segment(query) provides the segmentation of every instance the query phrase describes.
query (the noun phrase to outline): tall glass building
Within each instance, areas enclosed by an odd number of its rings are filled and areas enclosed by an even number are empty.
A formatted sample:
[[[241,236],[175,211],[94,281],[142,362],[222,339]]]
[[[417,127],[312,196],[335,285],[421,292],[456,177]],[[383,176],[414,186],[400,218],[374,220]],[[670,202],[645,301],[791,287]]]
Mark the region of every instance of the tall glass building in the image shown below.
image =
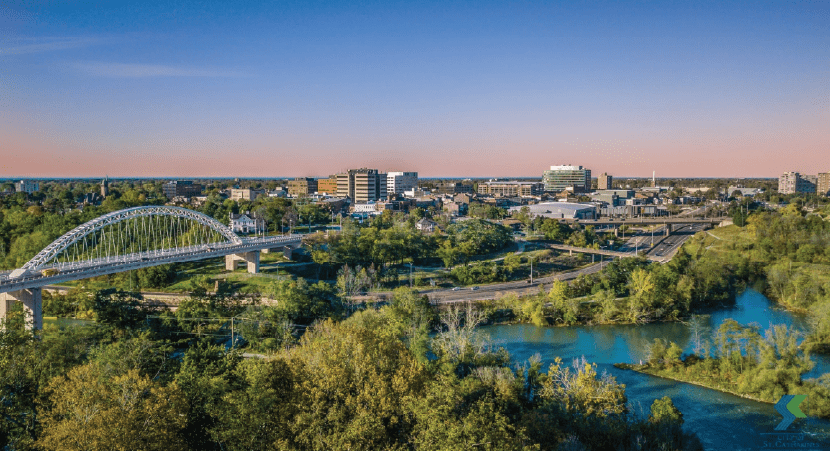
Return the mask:
[[[545,191],[550,192],[556,192],[565,190],[569,188],[573,188],[577,191],[587,192],[591,190],[591,171],[581,166],[563,165],[559,166],[551,166],[549,170],[543,172],[543,180]]]

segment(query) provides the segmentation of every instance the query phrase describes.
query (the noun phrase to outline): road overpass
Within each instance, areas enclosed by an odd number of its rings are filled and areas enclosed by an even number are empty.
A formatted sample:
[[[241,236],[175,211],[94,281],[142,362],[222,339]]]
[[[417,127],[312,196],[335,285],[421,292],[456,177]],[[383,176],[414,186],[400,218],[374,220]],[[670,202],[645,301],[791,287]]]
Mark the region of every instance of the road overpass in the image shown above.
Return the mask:
[[[201,213],[179,207],[163,206],[144,206],[125,209],[107,214],[79,226],[57,239],[20,268],[0,275],[0,316],[5,317],[13,302],[21,302],[28,314],[28,327],[35,329],[42,328],[42,286],[166,264],[193,261],[225,256],[226,268],[233,270],[240,261],[245,262],[249,272],[255,273],[259,271],[260,252],[274,250],[290,251],[301,246],[302,235],[295,234],[275,236],[240,237],[225,225]]]
[[[571,256],[574,252],[590,254],[609,256],[621,258],[633,257],[637,255],[633,252],[624,252],[600,249],[596,249],[554,244],[547,244],[546,247],[557,250],[568,251]],[[640,250],[647,250],[645,247]],[[656,261],[659,259],[653,259]]]
[[[693,225],[718,226],[729,218],[681,218],[675,217],[673,218],[609,218],[589,220],[578,220],[572,221],[585,226],[590,226],[600,227],[608,225],[617,227],[622,225],[635,226],[640,226],[661,225],[665,226],[664,233],[666,237],[670,235],[679,227]]]

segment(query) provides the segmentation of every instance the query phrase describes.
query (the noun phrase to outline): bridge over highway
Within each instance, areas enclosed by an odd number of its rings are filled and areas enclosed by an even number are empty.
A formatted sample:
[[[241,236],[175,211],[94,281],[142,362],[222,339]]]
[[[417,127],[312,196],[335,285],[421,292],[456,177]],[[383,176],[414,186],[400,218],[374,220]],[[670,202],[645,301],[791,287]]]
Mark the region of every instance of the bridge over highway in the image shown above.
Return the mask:
[[[289,251],[300,247],[302,235],[240,237],[225,225],[201,213],[180,207],[164,206],[146,206],[125,209],[107,214],[79,226],[54,241],[23,266],[10,272],[0,273],[0,316],[4,317],[13,302],[21,301],[28,314],[29,328],[42,328],[42,286],[171,263],[185,262],[225,256],[227,269],[234,269],[240,261],[246,262],[248,271],[254,273],[259,271],[260,252],[275,250]]]
[[[585,226],[590,226],[600,227],[608,225],[615,226],[629,225],[630,226],[638,226],[661,225],[665,226],[664,233],[667,236],[671,235],[678,227],[693,225],[718,226],[724,222],[727,218],[693,218],[685,217],[681,218],[675,217],[673,218],[609,218],[586,220],[579,220],[573,221]]]
[[[557,250],[569,251],[570,255],[575,252],[580,253],[584,253],[598,255],[602,255],[622,258],[633,257],[637,255],[633,252],[624,252],[600,249],[596,249],[564,245],[554,244],[547,244],[546,247]],[[660,259],[651,257],[647,255],[646,258],[657,262]],[[648,250],[644,248],[643,251]]]

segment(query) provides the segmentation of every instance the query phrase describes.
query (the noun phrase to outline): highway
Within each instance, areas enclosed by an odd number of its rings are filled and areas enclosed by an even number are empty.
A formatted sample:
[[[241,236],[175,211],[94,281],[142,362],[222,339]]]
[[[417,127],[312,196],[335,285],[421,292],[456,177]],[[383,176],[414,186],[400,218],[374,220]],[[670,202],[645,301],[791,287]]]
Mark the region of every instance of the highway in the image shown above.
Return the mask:
[[[599,272],[608,260],[604,260],[603,264],[599,262],[580,269],[541,278],[535,278],[533,284],[523,281],[510,282],[480,286],[476,289],[467,288],[431,290],[423,290],[419,292],[427,295],[432,302],[439,305],[480,300],[495,299],[511,293],[521,296],[535,294],[541,289],[548,290],[555,279],[563,281],[575,279],[581,275]],[[648,249],[647,256],[654,260],[664,263],[668,262],[681,246],[697,232],[705,230],[710,224],[706,223],[677,225],[672,235],[665,237],[663,227],[654,230],[654,240],[656,245],[650,249],[649,246],[653,238],[652,234],[644,233],[633,236],[619,250],[623,252],[632,252],[633,257],[636,245],[639,251]],[[379,293],[377,297],[385,299],[392,293]]]

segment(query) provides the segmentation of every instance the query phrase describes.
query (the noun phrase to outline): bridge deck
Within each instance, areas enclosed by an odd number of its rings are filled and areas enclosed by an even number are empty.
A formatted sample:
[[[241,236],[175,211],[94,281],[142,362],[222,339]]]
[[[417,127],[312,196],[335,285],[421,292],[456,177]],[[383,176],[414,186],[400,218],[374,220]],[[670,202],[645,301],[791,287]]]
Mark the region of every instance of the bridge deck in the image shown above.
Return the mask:
[[[632,252],[622,252],[599,249],[595,249],[554,244],[548,244],[547,247],[558,250],[599,255],[604,255],[624,258],[637,256]],[[646,258],[653,259],[651,256]],[[643,250],[647,250],[645,247]]]
[[[132,254],[51,266],[58,272],[53,275],[44,275],[39,272],[29,273],[17,278],[11,277],[10,273],[0,274],[0,293],[40,287],[46,285],[93,277],[170,263],[176,263],[199,260],[252,251],[300,244],[302,235],[285,235],[284,236],[248,239],[239,244],[225,243],[213,245],[204,245]]]

